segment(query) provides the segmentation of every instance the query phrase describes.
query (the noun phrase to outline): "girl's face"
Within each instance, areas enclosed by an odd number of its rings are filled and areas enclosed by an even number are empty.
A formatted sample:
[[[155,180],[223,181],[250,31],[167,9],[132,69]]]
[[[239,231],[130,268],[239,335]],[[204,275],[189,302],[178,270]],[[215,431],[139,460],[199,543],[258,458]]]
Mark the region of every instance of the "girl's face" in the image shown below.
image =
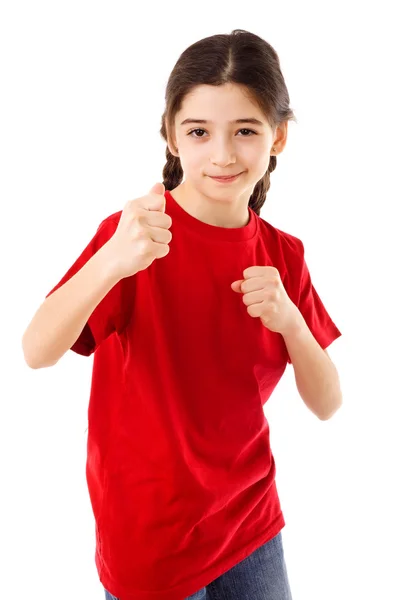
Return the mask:
[[[221,86],[201,85],[193,89],[184,99],[181,110],[175,115],[175,129],[169,148],[172,154],[179,156],[186,180],[196,189],[208,197],[238,199],[242,197],[247,201],[258,181],[264,176],[269,164],[271,147],[275,144],[276,154],[283,149],[286,137],[287,123],[273,131],[261,110],[250,97],[246,89],[236,84],[225,84]],[[240,173],[239,177],[228,183],[221,183],[211,178],[214,176],[235,175]],[[246,119],[255,119],[259,122],[250,122]],[[191,120],[203,120],[203,122],[195,122]],[[174,150],[176,145],[178,153]]]

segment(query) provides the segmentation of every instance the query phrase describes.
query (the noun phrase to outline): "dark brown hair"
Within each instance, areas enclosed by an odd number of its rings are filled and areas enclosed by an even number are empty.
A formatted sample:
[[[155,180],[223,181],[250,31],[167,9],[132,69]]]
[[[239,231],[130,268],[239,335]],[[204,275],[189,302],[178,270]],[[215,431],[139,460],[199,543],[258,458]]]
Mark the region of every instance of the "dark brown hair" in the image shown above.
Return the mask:
[[[291,120],[297,122],[293,112],[289,106],[290,102],[288,91],[281,72],[279,58],[273,47],[260,37],[245,30],[237,29],[228,34],[218,34],[198,41],[187,48],[180,56],[171,73],[167,84],[165,96],[166,106],[162,118],[161,135],[167,143],[166,154],[167,161],[163,169],[163,183],[166,189],[172,190],[182,182],[183,172],[180,159],[172,154],[168,147],[168,131],[172,133],[176,113],[181,109],[184,98],[194,87],[205,84],[219,86],[228,83],[234,83],[246,87],[265,115],[272,129],[283,122]],[[277,157],[271,155],[268,168],[264,176],[257,183],[249,200],[249,205],[259,216],[270,185],[270,173],[276,169]]]

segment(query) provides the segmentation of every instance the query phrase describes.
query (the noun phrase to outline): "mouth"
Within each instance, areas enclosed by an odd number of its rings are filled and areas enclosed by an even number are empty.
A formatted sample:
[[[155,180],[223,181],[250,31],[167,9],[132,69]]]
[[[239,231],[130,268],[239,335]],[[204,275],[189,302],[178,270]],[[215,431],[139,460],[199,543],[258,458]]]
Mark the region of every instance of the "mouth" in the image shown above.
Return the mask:
[[[218,182],[225,183],[236,181],[238,178],[242,173],[243,172],[238,173],[238,174],[230,176],[208,176],[212,179]]]

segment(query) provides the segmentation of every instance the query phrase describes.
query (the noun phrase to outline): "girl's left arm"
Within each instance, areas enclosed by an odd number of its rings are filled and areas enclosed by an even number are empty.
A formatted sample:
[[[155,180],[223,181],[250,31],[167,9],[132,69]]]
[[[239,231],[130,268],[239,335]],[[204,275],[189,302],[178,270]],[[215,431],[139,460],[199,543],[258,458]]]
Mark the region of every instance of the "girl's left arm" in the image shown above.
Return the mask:
[[[321,420],[329,420],[343,403],[338,372],[327,351],[323,350],[311,332],[302,314],[298,311],[296,322],[292,328],[283,335],[284,340],[294,369],[297,388],[301,397],[308,408]]]

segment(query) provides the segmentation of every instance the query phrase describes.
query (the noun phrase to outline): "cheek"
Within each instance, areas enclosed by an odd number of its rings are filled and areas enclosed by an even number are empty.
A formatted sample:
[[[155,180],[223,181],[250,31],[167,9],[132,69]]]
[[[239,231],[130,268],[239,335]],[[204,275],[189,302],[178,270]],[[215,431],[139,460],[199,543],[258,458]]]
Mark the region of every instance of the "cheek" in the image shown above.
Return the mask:
[[[196,172],[203,171],[206,163],[208,159],[206,153],[199,148],[194,150],[192,149],[185,149],[184,154],[184,161],[182,163],[184,162],[184,171],[186,167],[186,172]]]
[[[244,149],[244,154],[252,163],[255,167],[259,165],[265,165],[269,159],[269,155],[268,148],[265,147],[265,143],[254,143],[250,145]]]
[[[246,159],[249,165],[251,165],[252,171],[256,174],[261,178],[263,177],[268,168],[269,163],[270,159],[270,155],[267,149],[263,146],[256,149],[252,148],[251,152]]]

